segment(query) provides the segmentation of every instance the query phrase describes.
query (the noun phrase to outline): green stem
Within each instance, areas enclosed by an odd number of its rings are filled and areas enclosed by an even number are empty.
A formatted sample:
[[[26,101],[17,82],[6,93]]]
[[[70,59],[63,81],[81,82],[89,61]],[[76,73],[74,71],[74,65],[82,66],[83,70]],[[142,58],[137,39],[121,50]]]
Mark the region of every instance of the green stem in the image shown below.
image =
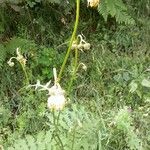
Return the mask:
[[[52,112],[53,118],[53,124],[55,125],[56,124],[55,121],[55,110],[53,108]]]
[[[70,82],[68,88],[68,93],[72,92],[71,91],[71,89],[73,82],[74,81],[77,69],[78,57],[78,49],[76,47],[75,51],[75,55],[74,68]]]
[[[61,111],[59,110],[56,123],[57,123],[58,126],[59,123],[59,119]]]
[[[64,150],[64,147],[62,142],[58,134],[56,132],[56,136],[60,144],[61,148],[61,150]]]
[[[55,110],[52,110],[53,119],[54,129],[55,127],[54,134],[55,132],[54,137],[54,138],[57,144],[59,141],[59,145],[61,149],[62,150],[64,150],[64,147],[60,137],[59,138],[58,130],[59,132],[58,125],[58,119],[59,121],[60,111],[58,115],[59,116],[55,116]],[[57,136],[58,142],[56,139]],[[56,119],[56,117],[57,117],[57,118]]]
[[[75,38],[77,30],[79,19],[80,4],[80,0],[76,0],[76,17],[74,29],[72,34],[68,49],[65,57],[62,65],[58,76],[58,81],[62,80],[61,79],[61,77],[65,67],[67,61],[71,50],[72,44]]]
[[[73,136],[71,149],[72,150],[74,149],[75,139],[76,127],[75,125],[75,128],[73,132]]]

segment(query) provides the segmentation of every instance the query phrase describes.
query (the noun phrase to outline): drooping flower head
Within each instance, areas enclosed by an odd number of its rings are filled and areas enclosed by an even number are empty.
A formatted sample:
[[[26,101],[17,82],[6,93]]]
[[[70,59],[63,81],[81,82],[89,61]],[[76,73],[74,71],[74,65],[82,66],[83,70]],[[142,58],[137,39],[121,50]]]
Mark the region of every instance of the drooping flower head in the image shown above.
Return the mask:
[[[91,46],[89,42],[88,44],[83,38],[85,38],[83,34],[79,34],[77,37],[77,38],[74,42],[73,40],[72,49],[73,50],[77,49],[82,51],[82,53],[85,49],[85,51],[90,49]],[[78,42],[79,39],[79,44]]]
[[[16,55],[18,56],[14,57],[11,57],[8,62],[7,62],[10,67],[13,67],[14,65],[14,61],[13,63],[12,59],[15,59],[19,62],[21,62],[19,63],[25,67],[26,63],[26,61],[27,61],[21,53],[20,52],[18,47],[16,50]]]

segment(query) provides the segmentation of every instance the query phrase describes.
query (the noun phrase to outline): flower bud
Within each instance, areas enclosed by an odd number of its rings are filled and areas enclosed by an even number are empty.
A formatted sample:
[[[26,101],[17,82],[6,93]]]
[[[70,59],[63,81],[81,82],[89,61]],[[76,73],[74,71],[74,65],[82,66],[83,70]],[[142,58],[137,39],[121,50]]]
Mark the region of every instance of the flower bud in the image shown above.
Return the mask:
[[[80,44],[76,47],[80,50],[84,49],[83,48],[83,44]]]
[[[14,66],[14,62],[13,62],[10,60],[7,62],[10,67],[13,67]]]
[[[82,64],[82,68],[85,72],[87,70],[87,66],[83,63],[80,63],[81,66]]]
[[[85,43],[83,46],[85,50],[89,50],[91,46],[90,43]]]

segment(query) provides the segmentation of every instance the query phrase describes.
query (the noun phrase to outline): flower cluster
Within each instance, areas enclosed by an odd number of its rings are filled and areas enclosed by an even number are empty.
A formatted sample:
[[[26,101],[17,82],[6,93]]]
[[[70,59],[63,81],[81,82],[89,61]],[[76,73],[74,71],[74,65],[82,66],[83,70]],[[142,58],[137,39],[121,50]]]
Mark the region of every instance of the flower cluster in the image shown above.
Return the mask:
[[[91,46],[90,43],[88,43],[84,40],[82,35],[78,35],[78,37],[80,40],[79,45],[77,41],[77,40],[73,42],[72,47],[73,50],[77,48],[78,49],[82,51],[85,50],[89,50]]]
[[[20,62],[21,65],[25,66],[26,65],[26,61],[27,61],[21,53],[20,55],[19,48],[17,48],[16,51],[17,57],[11,57],[8,62],[7,62],[10,67],[13,67],[14,65],[14,61],[13,63],[12,59],[15,59]]]
[[[54,84],[51,88],[50,85],[51,81],[50,81],[44,85],[41,85],[39,79],[35,85],[29,85],[29,87],[35,87],[35,90],[39,88],[41,88],[38,90],[47,90],[48,92],[48,96],[47,105],[49,109],[54,110],[62,110],[66,102],[65,93],[65,91],[63,90],[58,82],[56,70],[56,68],[53,68],[54,82]]]

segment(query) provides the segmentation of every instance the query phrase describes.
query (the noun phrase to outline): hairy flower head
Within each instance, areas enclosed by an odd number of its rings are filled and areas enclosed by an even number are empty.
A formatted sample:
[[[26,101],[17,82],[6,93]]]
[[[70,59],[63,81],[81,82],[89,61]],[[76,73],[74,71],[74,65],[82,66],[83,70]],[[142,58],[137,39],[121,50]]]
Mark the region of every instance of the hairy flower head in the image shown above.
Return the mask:
[[[66,101],[65,95],[65,91],[63,90],[58,82],[56,70],[56,68],[53,68],[54,82],[54,84],[51,88],[50,85],[51,82],[50,81],[44,85],[40,84],[40,83],[39,79],[35,85],[29,85],[30,88],[32,86],[36,88],[34,89],[38,89],[39,87],[39,90],[46,90],[48,91],[48,95],[47,104],[48,108],[52,110],[62,110],[64,108]]]
[[[65,95],[64,97],[65,92],[61,87],[58,82],[57,84],[56,84],[49,89],[49,95],[47,103],[48,108],[56,110],[62,110],[66,102],[66,100]]]

